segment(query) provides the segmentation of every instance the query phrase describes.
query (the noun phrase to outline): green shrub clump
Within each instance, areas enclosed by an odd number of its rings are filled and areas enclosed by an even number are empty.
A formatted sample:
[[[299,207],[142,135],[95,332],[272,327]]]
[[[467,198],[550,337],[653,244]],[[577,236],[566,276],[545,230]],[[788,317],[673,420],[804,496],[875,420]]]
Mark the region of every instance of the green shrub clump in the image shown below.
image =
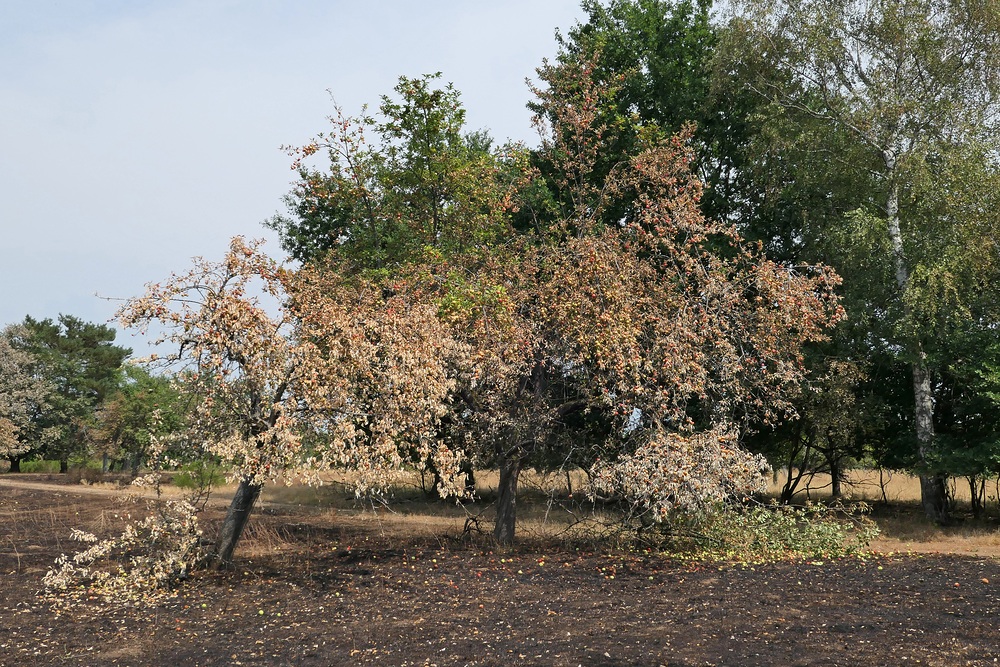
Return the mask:
[[[179,472],[172,475],[172,484],[179,488],[193,490],[210,488],[220,485],[225,481],[225,477],[218,463],[201,461],[184,465]]]
[[[31,461],[22,461],[20,464],[20,470],[24,473],[58,473],[60,470],[60,462],[56,460],[33,460]]]
[[[666,531],[670,550],[679,556],[747,563],[757,563],[799,559],[808,560],[840,558],[865,554],[871,542],[879,533],[878,527],[867,515],[871,509],[863,502],[851,506],[814,504],[800,506],[753,503],[738,505],[726,505],[700,515],[673,523]]]

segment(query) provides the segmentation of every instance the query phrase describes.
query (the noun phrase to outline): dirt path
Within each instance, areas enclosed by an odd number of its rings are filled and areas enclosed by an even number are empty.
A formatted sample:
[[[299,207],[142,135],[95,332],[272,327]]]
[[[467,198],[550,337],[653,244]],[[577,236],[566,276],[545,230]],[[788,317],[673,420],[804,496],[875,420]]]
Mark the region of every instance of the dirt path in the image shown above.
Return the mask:
[[[127,490],[128,492],[143,496],[156,497],[154,492],[137,487],[119,487],[106,484],[75,485],[47,482],[14,480],[7,477],[0,477],[0,487],[7,487],[30,490],[64,492],[85,495],[115,496],[120,495]]]
[[[90,484],[72,484],[55,481],[12,479],[8,476],[0,475],[0,488],[6,487],[15,489],[56,493],[64,493],[82,496],[96,496],[108,498],[116,498],[124,495],[152,499],[158,498],[154,489],[128,485],[122,486],[106,482],[101,482]],[[226,509],[230,504],[232,496],[236,489],[235,485],[223,485],[215,488],[206,505],[215,509]],[[257,506],[257,510],[274,510],[301,511],[305,507],[300,503],[288,503],[269,498],[266,487]],[[185,489],[167,485],[161,488],[160,499],[165,500],[180,500],[188,496]],[[361,510],[339,508],[338,512],[349,515],[360,514]]]

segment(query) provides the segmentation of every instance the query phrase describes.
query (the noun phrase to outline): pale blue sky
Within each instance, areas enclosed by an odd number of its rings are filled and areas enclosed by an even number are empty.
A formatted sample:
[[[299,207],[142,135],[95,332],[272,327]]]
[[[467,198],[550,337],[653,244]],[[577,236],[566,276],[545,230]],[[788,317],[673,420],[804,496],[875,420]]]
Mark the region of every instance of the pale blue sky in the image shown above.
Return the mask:
[[[144,284],[188,267],[191,256],[220,257],[230,236],[268,237],[271,254],[281,256],[280,248],[261,222],[282,208],[281,198],[294,176],[280,145],[302,143],[325,127],[325,118],[332,110],[328,88],[349,114],[391,90],[397,78],[439,71],[462,92],[471,128],[488,128],[495,138],[533,141],[525,80],[555,49],[554,30],[567,30],[582,15],[578,0],[407,2],[397,0],[380,2],[227,0],[165,0],[158,2],[107,0],[0,0],[0,324],[67,313],[100,323],[111,317],[116,305],[93,296],[126,297],[141,294]],[[145,353],[144,343],[125,334],[118,341]]]

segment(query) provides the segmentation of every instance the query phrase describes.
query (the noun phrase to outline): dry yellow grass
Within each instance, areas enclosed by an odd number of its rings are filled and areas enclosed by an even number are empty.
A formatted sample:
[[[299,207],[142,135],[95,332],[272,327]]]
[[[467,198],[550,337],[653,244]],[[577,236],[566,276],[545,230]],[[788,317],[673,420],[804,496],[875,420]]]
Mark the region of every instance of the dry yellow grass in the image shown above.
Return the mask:
[[[424,495],[419,474],[413,473],[401,476],[394,485],[390,504],[374,506],[356,499],[350,489],[350,474],[330,474],[322,487],[312,487],[299,484],[269,484],[264,490],[259,507],[266,513],[300,512],[328,519],[331,525],[346,522],[364,524],[384,533],[431,538],[444,535],[457,536],[467,529],[491,532],[493,509],[489,504],[497,489],[497,471],[476,471],[477,489],[482,501],[465,505],[431,500]],[[943,529],[925,518],[919,508],[919,480],[905,473],[885,473],[882,480],[889,506],[882,504],[883,492],[878,471],[851,471],[843,488],[846,501],[868,501],[883,534],[872,546],[882,552],[940,552],[1000,557],[1000,537],[996,519],[972,520],[967,518]],[[523,538],[545,540],[579,534],[585,526],[574,526],[575,517],[564,508],[570,488],[574,491],[573,506],[584,515],[590,512],[582,493],[587,479],[582,471],[541,475],[529,470],[522,473],[518,506],[519,533]],[[818,476],[796,496],[796,500],[824,500],[830,498],[829,477]],[[258,534],[247,536],[266,553],[282,541],[262,524]],[[215,488],[210,505],[216,512],[224,509],[236,488],[233,484]],[[77,488],[78,494],[122,494],[114,485],[97,483]],[[968,506],[969,488],[961,479],[951,489],[960,506]],[[987,489],[987,512],[996,516],[996,487]],[[1,482],[25,487],[50,486],[39,482],[28,482],[6,476]],[[165,498],[181,498],[189,491],[168,486],[163,488]],[[770,492],[777,495],[784,480],[780,474],[777,482],[770,485]],[[424,479],[424,487],[430,486],[430,479]]]
[[[895,471],[854,470],[849,472],[842,488],[845,499],[860,501],[877,502],[883,500],[883,485],[886,500],[891,503],[919,502],[920,496],[919,480],[911,474]],[[825,499],[830,497],[830,477],[826,475],[816,475],[807,487],[804,478],[797,493],[797,498]],[[965,480],[952,480],[952,496],[960,503],[968,503],[970,499],[970,492]],[[768,493],[777,496],[780,492],[785,480],[785,472],[780,470],[777,480],[769,484]],[[997,491],[994,485],[987,484],[987,496],[996,500]]]
[[[322,512],[340,512],[338,519],[365,523],[389,534],[406,534],[422,536],[457,535],[478,519],[478,530],[491,530],[492,509],[481,503],[467,506],[429,501],[422,493],[418,474],[401,477],[394,489],[392,502],[388,506],[372,507],[355,499],[349,489],[350,475],[331,475],[326,486],[318,487],[296,485],[267,487],[263,497],[263,507],[293,505]],[[860,470],[851,472],[843,488],[845,501],[866,501],[874,507],[873,517],[883,532],[872,546],[880,552],[937,552],[1000,557],[1000,533],[991,522],[965,520],[944,529],[927,520],[919,509],[919,479],[904,473],[882,473]],[[520,536],[526,538],[549,539],[572,534],[575,517],[560,506],[572,487],[578,498],[585,485],[585,475],[581,472],[542,475],[526,470],[521,477],[521,496],[518,506]],[[828,500],[830,495],[829,477],[818,476],[796,496],[797,500]],[[488,501],[495,492],[498,480],[497,471],[477,471],[477,491]],[[969,488],[959,480],[951,489],[960,505],[969,501]],[[780,476],[778,482],[770,485],[769,492],[777,496],[784,481]],[[883,505],[883,486],[888,506]]]

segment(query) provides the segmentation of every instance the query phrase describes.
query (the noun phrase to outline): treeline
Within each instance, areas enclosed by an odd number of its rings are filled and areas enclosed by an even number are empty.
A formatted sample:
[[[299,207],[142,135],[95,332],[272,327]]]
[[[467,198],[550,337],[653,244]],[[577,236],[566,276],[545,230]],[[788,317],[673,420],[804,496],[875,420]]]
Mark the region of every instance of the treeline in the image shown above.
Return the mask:
[[[8,459],[10,472],[20,472],[22,461],[41,459],[59,461],[60,472],[67,472],[71,463],[82,467],[97,459],[105,472],[114,467],[137,473],[156,431],[164,433],[179,426],[184,409],[182,397],[169,378],[152,374],[140,366],[125,363],[132,350],[114,344],[116,333],[111,326],[86,322],[72,315],[60,315],[56,320],[27,317],[23,322],[6,326],[0,333],[0,459]]]
[[[919,473],[924,508],[938,522],[949,519],[948,478],[968,477],[982,507],[985,479],[998,475],[1000,360],[998,285],[1000,7],[987,0],[893,0],[730,1],[715,14],[710,0],[583,2],[587,19],[559,38],[559,56],[541,65],[530,103],[541,140],[536,147],[496,143],[486,132],[467,129],[459,92],[435,75],[403,79],[373,112],[354,117],[336,108],[328,129],[292,153],[299,178],[286,198],[287,212],[269,221],[298,268],[281,267],[252,243],[236,238],[222,262],[201,262],[126,304],[119,315],[126,326],[161,325],[174,352],[162,358],[189,404],[184,430],[169,446],[221,460],[241,483],[216,548],[220,561],[228,562],[263,483],[292,471],[314,481],[333,466],[357,470],[359,493],[378,493],[405,467],[433,471],[441,495],[462,495],[469,465],[500,469],[494,538],[503,545],[514,541],[518,476],[525,467],[585,469],[593,496],[615,502],[627,519],[643,527],[698,513],[761,490],[767,462],[787,472],[786,501],[803,473],[829,472],[837,495],[845,469],[858,463]]]
[[[825,342],[802,349],[810,377],[792,401],[797,418],[754,429],[743,442],[786,473],[785,501],[812,472],[830,473],[838,496],[845,469],[854,465],[910,470],[920,475],[924,509],[936,521],[950,520],[949,478],[968,480],[975,512],[984,509],[986,482],[1000,474],[998,302],[998,235],[1000,218],[998,103],[1000,88],[1000,15],[996,3],[979,0],[811,0],[807,2],[742,0],[714,5],[710,0],[667,2],[640,0],[583,3],[589,18],[561,39],[560,61],[596,53],[595,79],[617,90],[603,112],[610,123],[674,130],[693,120],[697,170],[707,189],[700,206],[708,218],[731,221],[747,240],[758,243],[767,257],[788,267],[825,263],[843,279],[836,290],[847,315]],[[604,160],[609,169],[635,150],[627,137]]]

